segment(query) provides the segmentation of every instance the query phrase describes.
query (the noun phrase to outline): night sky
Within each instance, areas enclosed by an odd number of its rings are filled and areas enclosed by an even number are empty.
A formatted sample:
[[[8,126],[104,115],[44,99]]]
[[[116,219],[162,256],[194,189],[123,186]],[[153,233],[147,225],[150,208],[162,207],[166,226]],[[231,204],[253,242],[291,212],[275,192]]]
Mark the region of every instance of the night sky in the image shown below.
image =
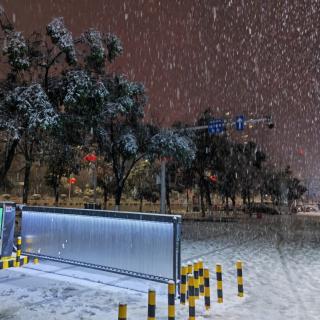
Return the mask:
[[[272,130],[260,125],[241,133],[231,133],[244,142],[246,135],[256,141],[272,155],[272,161],[283,166],[290,164],[297,174],[304,178],[318,178],[320,169],[319,158],[319,126],[320,120],[319,93],[319,60],[320,44],[318,31],[320,26],[320,2],[313,0],[257,0],[253,1],[237,0],[224,1],[204,0],[111,0],[6,0],[0,2],[15,22],[16,28],[27,35],[35,29],[45,31],[45,26],[53,17],[63,16],[67,25],[76,37],[86,28],[93,27],[103,31],[116,33],[123,41],[125,53],[111,69],[127,74],[129,78],[143,82],[148,90],[149,102],[146,112],[148,120],[167,126],[177,120],[193,123],[202,110],[210,108],[217,117],[234,117],[242,113],[247,117],[273,116],[276,128]]]

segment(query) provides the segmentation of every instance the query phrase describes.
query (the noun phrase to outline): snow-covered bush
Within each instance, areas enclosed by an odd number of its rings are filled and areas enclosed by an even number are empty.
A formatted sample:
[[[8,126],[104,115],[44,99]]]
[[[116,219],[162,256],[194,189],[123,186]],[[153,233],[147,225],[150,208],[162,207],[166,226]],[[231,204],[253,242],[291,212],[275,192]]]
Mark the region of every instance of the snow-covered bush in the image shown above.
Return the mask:
[[[7,35],[5,40],[5,44],[3,50],[4,55],[8,55],[9,63],[14,69],[19,70],[23,70],[27,69],[30,65],[30,61],[28,55],[28,47],[24,38],[21,32],[14,31],[10,31]]]
[[[67,59],[68,63],[73,64],[77,61],[73,38],[71,33],[65,26],[63,17],[59,17],[52,20],[47,26],[47,32],[48,34],[51,38],[53,43],[54,43],[58,46],[61,51],[65,52]]]

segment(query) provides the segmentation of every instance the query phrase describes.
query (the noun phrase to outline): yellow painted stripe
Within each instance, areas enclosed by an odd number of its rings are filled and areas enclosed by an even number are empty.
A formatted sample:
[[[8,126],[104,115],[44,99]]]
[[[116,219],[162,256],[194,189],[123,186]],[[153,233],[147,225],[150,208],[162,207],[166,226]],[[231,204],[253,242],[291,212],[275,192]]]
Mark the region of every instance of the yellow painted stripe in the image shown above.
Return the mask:
[[[126,319],[127,317],[127,305],[125,304],[119,304],[119,308],[118,317],[121,319]]]
[[[149,290],[148,300],[148,304],[151,305],[155,305],[156,303],[156,295],[155,290]]]

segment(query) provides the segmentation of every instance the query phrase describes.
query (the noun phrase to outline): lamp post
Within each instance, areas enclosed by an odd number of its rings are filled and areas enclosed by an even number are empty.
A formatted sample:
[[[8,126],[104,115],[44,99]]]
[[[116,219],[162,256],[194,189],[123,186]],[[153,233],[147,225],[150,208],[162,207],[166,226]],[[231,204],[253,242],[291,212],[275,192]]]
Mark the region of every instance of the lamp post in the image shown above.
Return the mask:
[[[69,202],[71,198],[72,185],[76,183],[76,178],[72,177],[71,178],[70,177],[68,181],[69,183]]]

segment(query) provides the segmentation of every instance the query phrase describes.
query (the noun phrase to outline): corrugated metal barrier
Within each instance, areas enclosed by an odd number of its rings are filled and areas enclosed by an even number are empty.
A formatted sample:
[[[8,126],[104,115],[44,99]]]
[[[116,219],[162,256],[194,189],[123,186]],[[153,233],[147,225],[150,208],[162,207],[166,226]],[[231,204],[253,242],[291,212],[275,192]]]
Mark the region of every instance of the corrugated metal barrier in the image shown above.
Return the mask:
[[[181,254],[180,250],[181,216],[94,210],[41,207],[33,207],[23,206],[22,211],[22,234],[23,252],[30,256],[103,270],[161,282],[172,280],[176,282],[180,275]]]

